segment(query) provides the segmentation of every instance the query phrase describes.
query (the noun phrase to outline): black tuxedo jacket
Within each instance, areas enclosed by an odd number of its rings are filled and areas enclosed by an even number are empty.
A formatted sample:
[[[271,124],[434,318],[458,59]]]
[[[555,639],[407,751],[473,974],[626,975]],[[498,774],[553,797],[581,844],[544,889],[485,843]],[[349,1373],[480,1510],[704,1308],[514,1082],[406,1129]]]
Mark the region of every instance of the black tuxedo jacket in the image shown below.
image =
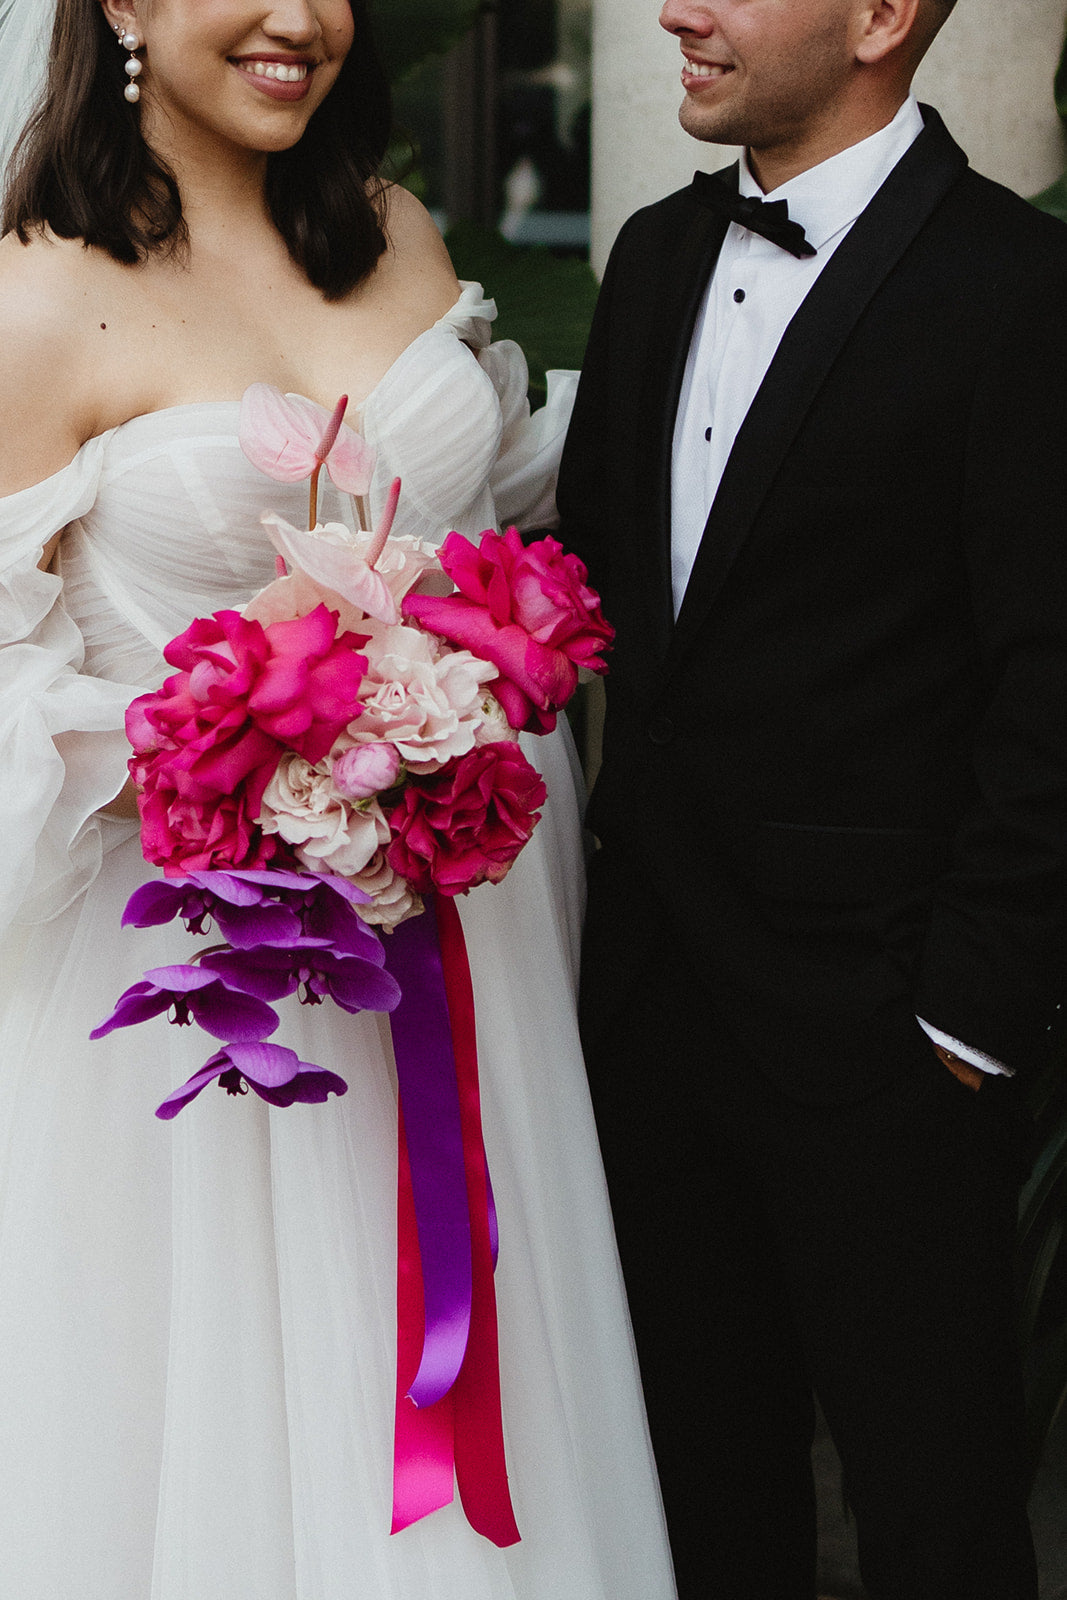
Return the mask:
[[[925,129],[829,262],[788,329],[737,439],[711,512],[681,612],[673,621],[669,561],[671,443],[679,392],[696,313],[727,228],[688,188],[634,215],[623,229],[607,268],[560,476],[561,539],[583,556],[618,633],[609,680],[604,760],[587,820],[603,844],[591,894],[611,893],[620,979],[651,908],[724,1016],[795,1095],[812,1099],[856,1097],[893,1069],[901,1048],[929,1050],[914,1013],[1026,1073],[1055,1040],[1067,971],[1067,228],[971,170],[936,113],[924,108]]]

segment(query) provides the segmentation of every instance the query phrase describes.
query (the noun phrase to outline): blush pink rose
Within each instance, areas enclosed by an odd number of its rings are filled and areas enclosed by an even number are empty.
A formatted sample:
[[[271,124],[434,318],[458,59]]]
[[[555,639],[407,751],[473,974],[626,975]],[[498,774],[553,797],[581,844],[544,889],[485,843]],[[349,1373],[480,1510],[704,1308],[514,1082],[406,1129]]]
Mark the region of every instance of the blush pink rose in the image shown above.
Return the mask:
[[[395,745],[387,742],[374,742],[350,748],[334,759],[332,766],[333,782],[342,795],[351,800],[365,800],[394,785],[399,774],[401,761]]]
[[[603,617],[596,592],[588,586],[585,564],[549,536],[524,546],[515,527],[500,535],[487,529],[477,545],[457,533],[450,533],[441,547],[440,561],[460,593],[441,598],[411,593],[402,600],[402,613],[444,638],[493,663],[500,674],[493,688],[513,728],[546,733],[555,726],[556,714],[575,691],[581,666],[601,674],[607,670],[601,654],[611,643],[615,632]]]
[[[372,897],[369,903],[356,903],[353,908],[357,915],[367,924],[390,930],[403,921],[422,912],[424,903],[389,863],[383,850],[378,850],[361,872],[353,875],[350,881]]]
[[[442,650],[438,640],[418,628],[407,626],[381,628],[375,623],[367,644],[368,674],[362,686],[363,715],[349,725],[348,734],[358,742],[389,741],[412,773],[434,772],[473,747],[483,719],[484,683],[495,676],[493,665],[465,651]]]
[[[486,881],[501,882],[532,833],[547,794],[543,781],[514,741],[500,741],[476,747],[437,773],[412,777],[388,818],[393,836],[386,853],[388,864],[420,895],[434,889],[452,897]]]
[[[391,831],[377,804],[350,805],[334,785],[327,760],[313,765],[292,751],[283,756],[264,792],[260,820],[264,833],[279,835],[292,849],[298,860],[310,869],[350,877],[364,868],[377,849],[388,841]]]

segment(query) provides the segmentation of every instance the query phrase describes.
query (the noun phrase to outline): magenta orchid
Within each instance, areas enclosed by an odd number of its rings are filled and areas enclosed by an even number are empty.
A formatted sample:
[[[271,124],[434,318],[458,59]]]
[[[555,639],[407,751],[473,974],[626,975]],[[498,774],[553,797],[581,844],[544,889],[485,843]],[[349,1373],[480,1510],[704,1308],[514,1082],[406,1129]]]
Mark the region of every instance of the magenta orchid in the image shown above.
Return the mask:
[[[111,1015],[90,1033],[90,1039],[97,1040],[118,1028],[135,1025],[165,1012],[171,1012],[170,1020],[179,1025],[197,1024],[216,1038],[246,1042],[262,1039],[277,1030],[278,1018],[272,1008],[241,985],[227,983],[225,974],[187,965],[175,965],[147,970],[144,980],[133,985],[120,997]]]
[[[347,1092],[347,1083],[337,1075],[300,1060],[295,1051],[279,1045],[252,1042],[232,1044],[217,1053],[181,1087],[169,1094],[155,1112],[161,1120],[171,1120],[214,1079],[231,1095],[245,1094],[250,1087],[261,1099],[275,1106],[286,1107],[298,1102],[312,1104],[324,1102],[330,1093],[341,1095]]]
[[[241,872],[195,871],[180,879],[154,880],[139,887],[130,898],[122,918],[123,926],[159,926],[180,916],[191,933],[203,933],[212,918],[225,939],[237,949],[251,949],[261,945],[288,944],[307,936],[322,939],[351,954],[366,953],[366,928],[353,911],[354,905],[368,903],[370,896],[340,877],[325,877],[287,871],[265,870]]]
[[[354,1013],[367,1009],[387,1012],[394,1010],[400,999],[399,985],[383,967],[384,951],[369,928],[364,952],[356,955],[329,947],[326,941],[307,937],[289,947],[260,946],[250,951],[234,950],[204,953],[203,966],[220,975],[229,989],[238,989],[261,1000],[277,1000],[297,992],[302,1003],[314,1005],[329,997],[344,1010]]]
[[[375,453],[359,434],[342,424],[348,397],[342,395],[332,412],[299,395],[285,394],[271,384],[252,384],[242,397],[238,428],[239,444],[251,463],[276,481],[289,483],[311,478],[309,527],[316,526],[318,477],[323,465],[337,488],[356,496],[365,495],[372,481]]]

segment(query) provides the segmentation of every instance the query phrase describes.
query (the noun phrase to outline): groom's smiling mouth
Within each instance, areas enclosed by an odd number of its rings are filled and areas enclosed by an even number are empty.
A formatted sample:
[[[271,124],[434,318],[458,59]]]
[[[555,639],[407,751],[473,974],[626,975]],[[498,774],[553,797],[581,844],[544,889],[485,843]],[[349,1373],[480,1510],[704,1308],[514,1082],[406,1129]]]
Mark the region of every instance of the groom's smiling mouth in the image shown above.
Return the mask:
[[[688,89],[694,86],[700,87],[721,79],[733,71],[734,67],[729,63],[705,61],[693,57],[683,52],[683,65],[681,73],[683,85]]]

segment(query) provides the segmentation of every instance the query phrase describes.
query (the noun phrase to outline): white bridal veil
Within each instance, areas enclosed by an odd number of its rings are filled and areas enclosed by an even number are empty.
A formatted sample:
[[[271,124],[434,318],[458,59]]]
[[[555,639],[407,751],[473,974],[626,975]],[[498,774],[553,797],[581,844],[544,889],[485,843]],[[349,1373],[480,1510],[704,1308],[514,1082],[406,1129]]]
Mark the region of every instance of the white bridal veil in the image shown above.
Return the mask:
[[[0,190],[5,183],[9,158],[20,133],[36,103],[44,83],[50,35],[54,18],[53,0],[0,0]]]

